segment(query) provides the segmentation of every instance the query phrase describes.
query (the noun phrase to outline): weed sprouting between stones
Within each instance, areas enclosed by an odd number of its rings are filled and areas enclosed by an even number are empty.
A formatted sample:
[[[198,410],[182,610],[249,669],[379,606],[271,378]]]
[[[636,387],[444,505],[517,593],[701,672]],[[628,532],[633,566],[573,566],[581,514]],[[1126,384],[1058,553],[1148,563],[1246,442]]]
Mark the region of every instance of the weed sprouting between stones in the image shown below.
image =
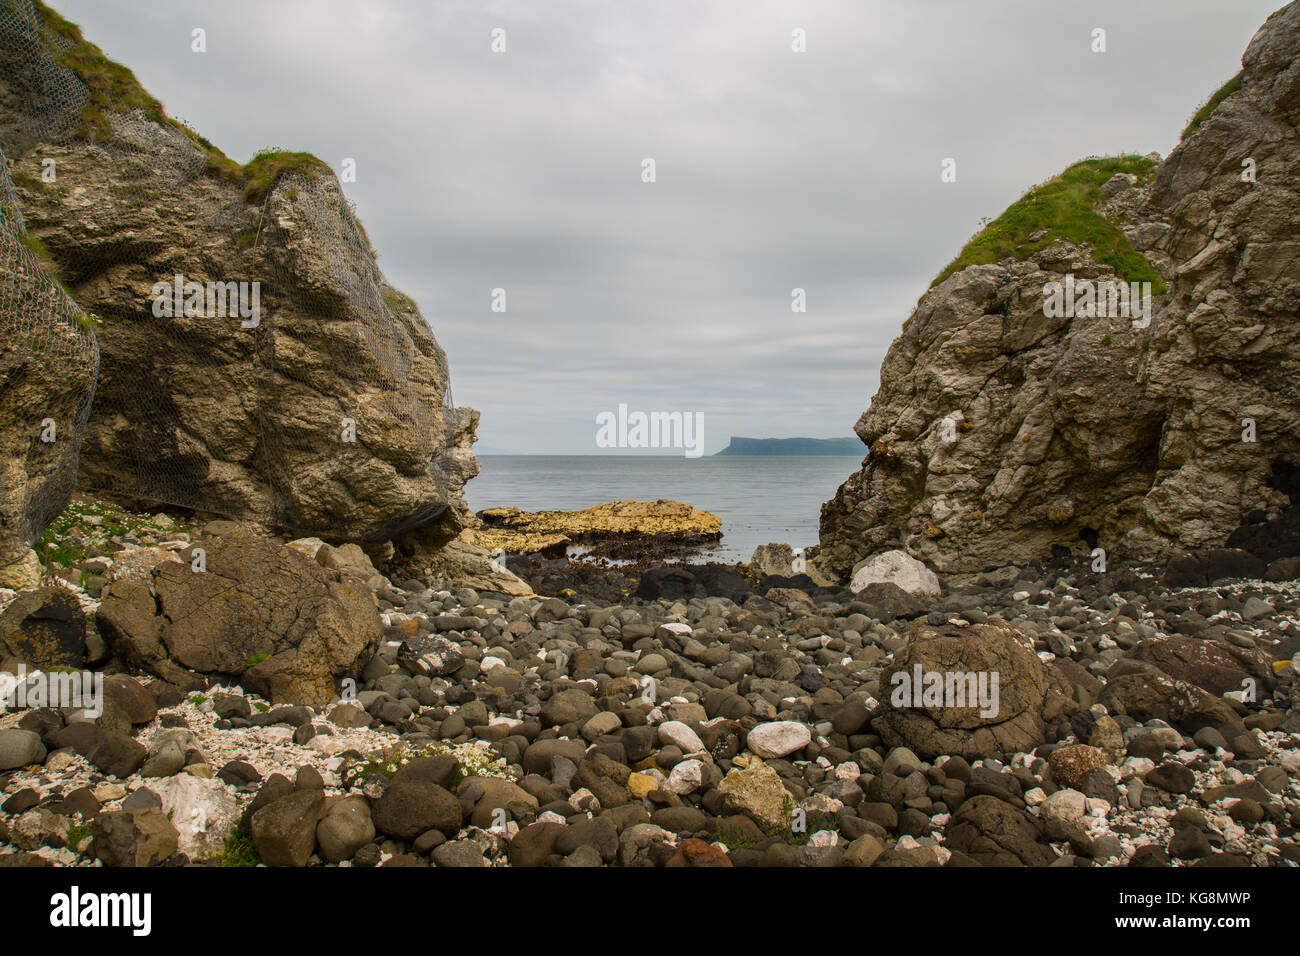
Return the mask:
[[[457,761],[458,768],[453,785],[468,777],[481,776],[513,780],[515,775],[505,760],[499,756],[485,743],[473,741],[459,744],[433,743],[415,747],[399,746],[380,751],[349,761],[341,774],[344,788],[352,788],[374,773],[390,779],[413,760],[441,755],[449,755]]]

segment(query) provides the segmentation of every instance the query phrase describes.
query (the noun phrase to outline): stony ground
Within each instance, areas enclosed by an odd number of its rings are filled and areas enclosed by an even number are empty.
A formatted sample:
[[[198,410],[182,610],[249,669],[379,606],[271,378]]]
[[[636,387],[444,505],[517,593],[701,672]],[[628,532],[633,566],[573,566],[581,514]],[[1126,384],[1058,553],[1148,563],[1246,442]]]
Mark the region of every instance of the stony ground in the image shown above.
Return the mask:
[[[50,709],[26,709],[0,717],[0,861],[12,865],[178,864],[529,866],[1297,865],[1300,861],[1300,712],[1293,705],[1293,675],[1271,666],[1300,650],[1300,589],[1295,582],[1224,581],[1212,586],[1178,587],[1178,577],[1139,567],[1102,575],[1047,568],[1005,570],[946,582],[943,594],[922,599],[879,583],[857,595],[797,578],[747,582],[735,570],[666,570],[641,576],[637,594],[612,602],[518,597],[410,582],[377,587],[388,638],[343,699],[322,708],[276,706],[229,685],[188,692],[161,681],[119,674],[105,681],[106,712],[93,724]],[[957,708],[894,706],[889,675],[943,661],[1001,670],[1002,705],[992,718]],[[576,585],[598,573],[589,568],[573,572]]]

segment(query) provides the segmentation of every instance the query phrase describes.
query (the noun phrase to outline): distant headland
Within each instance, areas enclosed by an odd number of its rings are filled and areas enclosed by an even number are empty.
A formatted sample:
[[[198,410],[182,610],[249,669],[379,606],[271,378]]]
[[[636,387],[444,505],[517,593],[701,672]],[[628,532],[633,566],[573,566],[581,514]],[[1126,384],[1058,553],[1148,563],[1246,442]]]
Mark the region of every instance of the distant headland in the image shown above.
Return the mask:
[[[846,456],[863,457],[867,453],[861,441],[855,437],[821,439],[809,438],[760,439],[732,436],[728,446],[715,455],[720,456]]]

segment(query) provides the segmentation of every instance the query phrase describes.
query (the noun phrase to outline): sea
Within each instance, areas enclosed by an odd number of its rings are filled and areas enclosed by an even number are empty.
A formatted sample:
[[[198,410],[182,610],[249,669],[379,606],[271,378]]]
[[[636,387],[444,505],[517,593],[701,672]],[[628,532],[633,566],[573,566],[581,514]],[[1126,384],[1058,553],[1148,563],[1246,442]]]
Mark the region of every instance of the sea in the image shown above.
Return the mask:
[[[758,545],[782,541],[798,548],[817,544],[820,507],[860,465],[863,456],[733,456],[689,458],[670,456],[526,456],[480,455],[481,474],[466,485],[465,498],[475,512],[492,507],[516,507],[526,511],[582,509],[613,500],[678,500],[721,517],[723,538],[716,546],[698,551],[691,561],[747,562]]]

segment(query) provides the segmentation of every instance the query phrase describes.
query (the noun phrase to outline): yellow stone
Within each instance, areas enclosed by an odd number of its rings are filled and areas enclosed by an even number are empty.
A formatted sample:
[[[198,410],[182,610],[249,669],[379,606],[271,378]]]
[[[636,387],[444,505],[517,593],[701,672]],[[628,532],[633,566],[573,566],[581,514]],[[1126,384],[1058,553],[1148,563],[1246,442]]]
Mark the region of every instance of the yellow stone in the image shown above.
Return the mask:
[[[511,553],[529,553],[606,536],[653,535],[671,538],[695,538],[716,539],[720,537],[721,521],[717,515],[702,511],[682,502],[662,499],[653,502],[626,500],[605,503],[579,511],[556,511],[524,512],[517,508],[490,508],[479,513],[483,526],[470,532],[471,542],[490,551],[501,549]]]
[[[655,778],[646,773],[632,773],[628,779],[628,787],[634,797],[638,799],[643,799],[653,790],[657,789],[659,785]]]
[[[96,799],[102,804],[125,797],[127,792],[125,788],[120,784],[105,782],[95,787],[92,792]]]

